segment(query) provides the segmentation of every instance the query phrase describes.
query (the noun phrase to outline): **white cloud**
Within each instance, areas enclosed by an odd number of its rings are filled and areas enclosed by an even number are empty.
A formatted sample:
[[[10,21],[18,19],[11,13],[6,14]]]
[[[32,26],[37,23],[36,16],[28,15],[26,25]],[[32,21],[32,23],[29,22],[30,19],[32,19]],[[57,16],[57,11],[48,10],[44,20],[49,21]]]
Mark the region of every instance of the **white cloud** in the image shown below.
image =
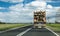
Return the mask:
[[[47,3],[44,1],[35,1],[31,2],[25,5],[26,7],[36,10],[42,10],[46,9],[46,7]]]
[[[47,8],[52,9],[54,7],[51,5],[47,5]]]
[[[16,22],[14,23],[19,22],[17,23],[24,22],[32,22],[33,20],[32,21],[33,15],[32,10],[27,7],[23,7],[23,4],[18,4],[14,6],[10,6],[8,9],[12,11],[6,12],[0,12],[0,18],[1,20],[0,21],[5,22],[11,22],[13,23]],[[30,21],[30,19],[31,19],[31,20]]]
[[[39,1],[52,1],[50,0],[36,0]]]
[[[56,13],[54,9],[46,9],[46,15],[47,17],[51,17],[55,15]]]
[[[60,12],[60,7],[55,7],[53,8],[57,11],[55,12]]]
[[[0,1],[9,2],[14,3],[23,2],[23,0],[0,0]]]
[[[42,7],[42,8],[46,7],[46,2],[34,1],[35,2],[31,2],[31,6]]]
[[[55,17],[57,12],[60,12],[60,7],[53,7],[52,5],[52,8],[47,8],[46,11],[46,16],[49,17],[50,17],[49,20],[51,22],[55,22],[58,17]],[[56,21],[59,22],[59,20]]]
[[[54,16],[56,12],[55,11],[55,10],[53,6],[48,4],[46,8],[46,15],[47,17]]]
[[[10,12],[4,13],[5,12],[0,12],[0,21],[5,22],[9,22],[14,23],[19,22],[17,23],[24,22],[32,22],[32,18],[30,21],[30,17],[31,19],[32,17],[31,13],[24,13],[11,11]]]
[[[5,9],[7,8],[1,7],[0,8],[1,9]]]
[[[60,22],[60,17],[57,16],[60,15],[60,7],[54,7],[54,8],[56,11],[56,18],[55,18],[57,22]]]
[[[10,6],[9,9],[13,11],[20,11],[23,6],[23,4],[18,4],[16,5]]]

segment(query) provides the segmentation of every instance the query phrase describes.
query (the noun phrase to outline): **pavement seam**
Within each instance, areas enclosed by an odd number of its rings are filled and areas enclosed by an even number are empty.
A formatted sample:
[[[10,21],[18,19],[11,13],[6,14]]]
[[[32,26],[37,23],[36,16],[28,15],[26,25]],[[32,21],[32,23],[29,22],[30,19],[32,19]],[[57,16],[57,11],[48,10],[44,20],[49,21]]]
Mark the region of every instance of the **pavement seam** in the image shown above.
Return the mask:
[[[21,36],[33,28],[28,28],[28,29],[18,34],[17,36]]]
[[[46,29],[47,29],[51,32],[57,36],[59,36],[57,33],[50,29],[46,27]]]

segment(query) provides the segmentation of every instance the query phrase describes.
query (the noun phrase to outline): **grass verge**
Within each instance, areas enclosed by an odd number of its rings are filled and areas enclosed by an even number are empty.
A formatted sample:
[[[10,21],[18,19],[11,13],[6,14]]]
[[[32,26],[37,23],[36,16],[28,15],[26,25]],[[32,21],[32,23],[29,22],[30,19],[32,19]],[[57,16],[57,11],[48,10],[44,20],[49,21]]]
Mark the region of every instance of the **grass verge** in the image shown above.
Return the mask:
[[[31,25],[29,24],[0,24],[0,31],[6,30],[9,29],[19,27],[23,27]]]
[[[48,27],[53,30],[57,32],[60,32],[60,24],[47,24]]]

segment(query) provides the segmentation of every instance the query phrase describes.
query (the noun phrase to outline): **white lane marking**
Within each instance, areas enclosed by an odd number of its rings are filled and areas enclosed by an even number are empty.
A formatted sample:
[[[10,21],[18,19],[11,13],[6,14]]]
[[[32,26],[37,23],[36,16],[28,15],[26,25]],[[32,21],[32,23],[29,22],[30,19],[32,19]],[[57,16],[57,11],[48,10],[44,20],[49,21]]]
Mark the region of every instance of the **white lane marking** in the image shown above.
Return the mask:
[[[21,27],[15,27],[17,28],[12,28],[4,31],[0,31],[0,33],[2,33],[13,30],[20,28]]]
[[[46,27],[46,29],[47,29],[57,36],[60,36],[52,30]]]
[[[17,36],[21,36],[33,28],[30,28],[26,30],[17,35]]]
[[[13,30],[18,29],[24,27],[23,25],[22,27],[18,27],[9,29],[4,31],[0,31],[0,33],[2,33]]]

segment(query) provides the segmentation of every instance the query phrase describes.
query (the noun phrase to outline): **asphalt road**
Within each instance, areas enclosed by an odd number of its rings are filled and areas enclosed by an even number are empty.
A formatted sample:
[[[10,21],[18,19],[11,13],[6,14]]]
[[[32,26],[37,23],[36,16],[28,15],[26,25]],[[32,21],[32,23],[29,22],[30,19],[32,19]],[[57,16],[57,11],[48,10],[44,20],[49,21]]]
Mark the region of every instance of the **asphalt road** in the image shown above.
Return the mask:
[[[24,36],[57,36],[55,35],[51,32],[45,28],[41,28],[43,29],[32,29],[23,35]]]
[[[13,30],[2,33],[0,33],[0,36],[15,36],[24,31],[28,29],[28,28],[32,28],[31,30],[30,30],[26,33],[21,36],[55,36],[53,33],[48,30],[44,28],[40,29],[34,29],[31,27],[33,26],[28,26],[26,27],[25,27]]]
[[[20,33],[31,27],[32,26],[29,26],[25,27],[13,30],[2,33],[0,33],[0,36],[15,36]]]

